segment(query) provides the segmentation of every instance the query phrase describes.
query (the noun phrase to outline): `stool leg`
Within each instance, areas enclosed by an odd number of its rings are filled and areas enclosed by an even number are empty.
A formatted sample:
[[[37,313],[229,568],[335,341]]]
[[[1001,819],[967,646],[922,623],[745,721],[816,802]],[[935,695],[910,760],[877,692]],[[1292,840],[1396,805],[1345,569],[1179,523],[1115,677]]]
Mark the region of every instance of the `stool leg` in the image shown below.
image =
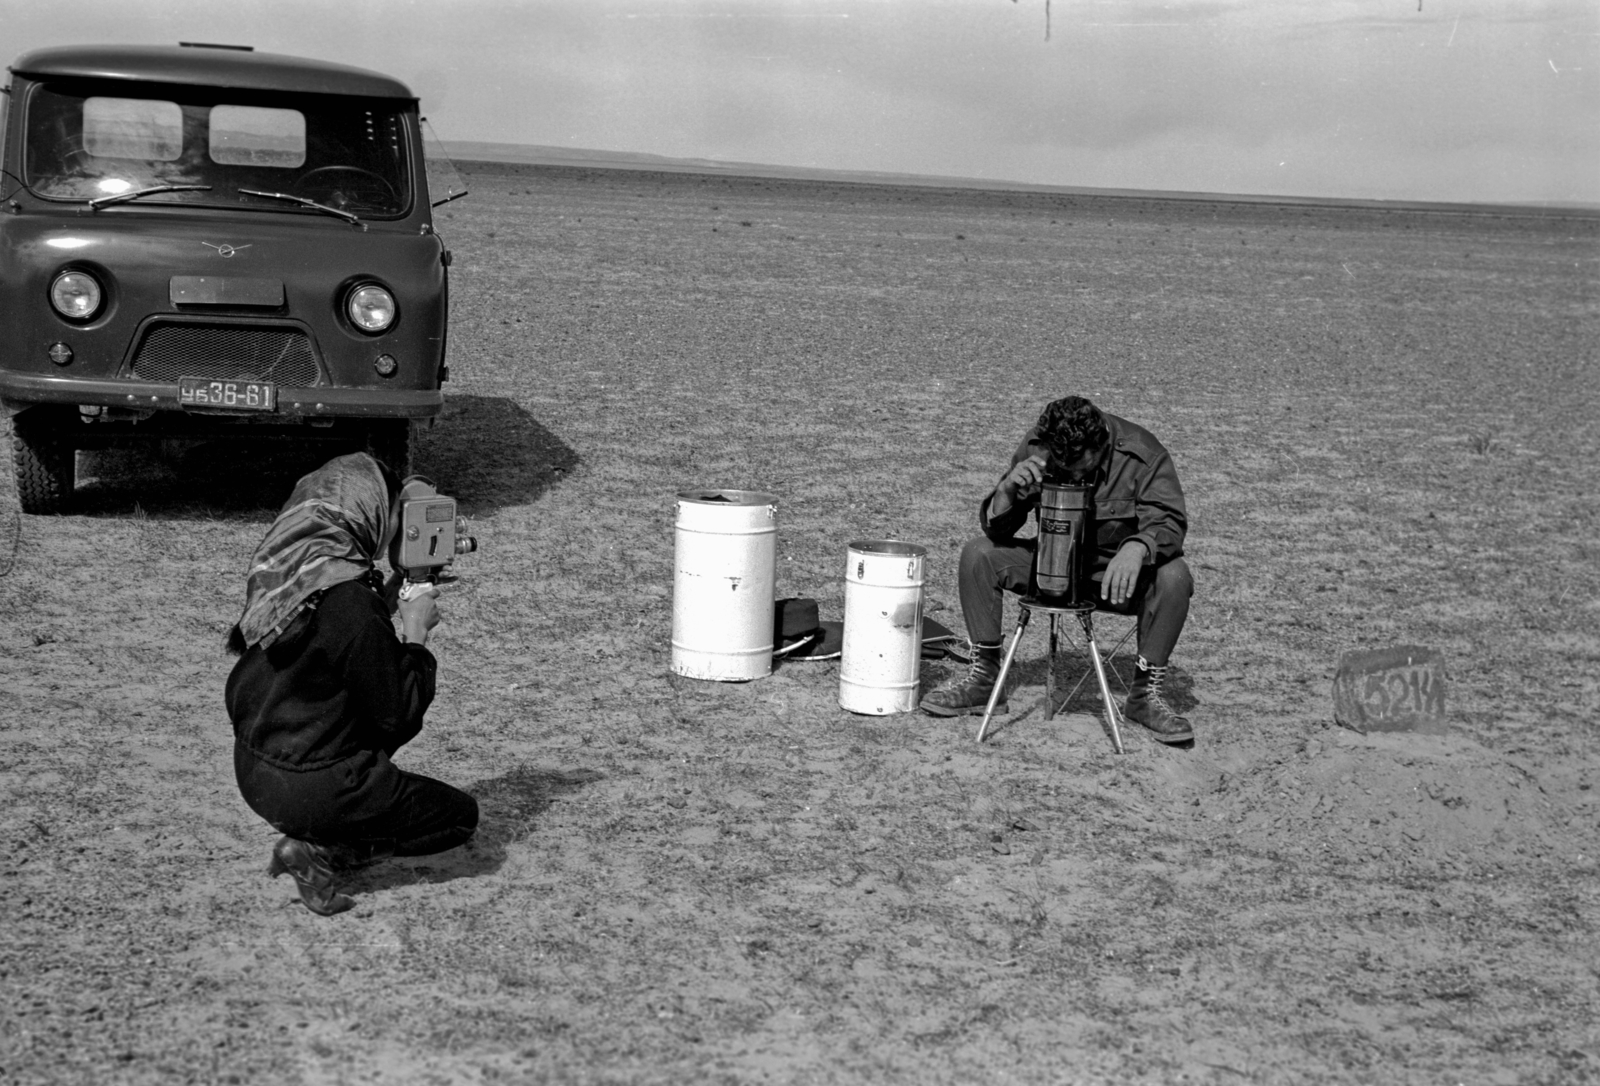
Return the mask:
[[[1046,722],[1052,721],[1055,709],[1055,690],[1054,667],[1058,648],[1057,615],[1052,612],[1049,616],[1049,654],[1047,659],[1046,682],[1046,696],[1044,718]]]
[[[1093,631],[1092,620],[1092,612],[1085,611],[1079,615],[1088,645],[1089,654],[1101,692],[1107,721],[1110,727],[1116,753],[1121,754],[1125,753],[1119,727],[1119,714],[1112,696]]]
[[[977,736],[977,742],[981,744],[984,740],[993,711],[1003,691],[1008,672],[1024,631],[1028,623],[1030,615],[1028,608],[1024,607],[1020,609],[1019,620],[998,676],[986,706],[984,715]]]

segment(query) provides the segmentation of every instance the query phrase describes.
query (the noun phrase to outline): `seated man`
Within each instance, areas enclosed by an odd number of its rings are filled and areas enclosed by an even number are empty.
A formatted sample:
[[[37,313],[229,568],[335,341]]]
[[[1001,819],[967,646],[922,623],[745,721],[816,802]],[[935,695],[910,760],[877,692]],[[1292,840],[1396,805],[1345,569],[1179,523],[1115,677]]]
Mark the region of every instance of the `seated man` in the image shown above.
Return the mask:
[[[1193,581],[1182,557],[1187,521],[1184,498],[1170,454],[1150,432],[1130,422],[1104,413],[1083,397],[1069,396],[1050,403],[1013,455],[1010,469],[980,505],[979,520],[984,534],[966,543],[959,565],[959,592],[966,625],[975,653],[966,679],[925,695],[920,707],[939,717],[984,712],[1002,663],[1002,590],[1031,591],[1036,541],[1014,537],[1038,503],[1043,481],[1094,484],[1096,531],[1090,562],[1100,608],[1137,615],[1137,672],[1124,715],[1149,729],[1160,742],[1177,743],[1193,739],[1191,725],[1168,705],[1162,692],[1169,660],[1188,613]],[[1004,706],[1004,690],[996,709]]]

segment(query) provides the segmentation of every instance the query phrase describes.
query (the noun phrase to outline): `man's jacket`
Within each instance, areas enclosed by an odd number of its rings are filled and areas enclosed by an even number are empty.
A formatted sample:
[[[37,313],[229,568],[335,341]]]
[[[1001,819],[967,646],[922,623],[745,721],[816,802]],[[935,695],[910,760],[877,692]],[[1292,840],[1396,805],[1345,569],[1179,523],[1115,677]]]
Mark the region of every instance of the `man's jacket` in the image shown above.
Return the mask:
[[[1133,423],[1107,413],[1103,416],[1110,432],[1111,456],[1105,474],[1095,491],[1096,543],[1100,564],[1108,562],[1128,539],[1137,539],[1147,547],[1146,564],[1158,565],[1182,554],[1187,525],[1186,504],[1171,455],[1150,432]],[[980,503],[979,518],[983,532],[995,543],[1010,543],[1039,503],[1038,495],[1020,499],[1003,514],[991,520],[988,512],[993,490]],[[1031,455],[1048,456],[1048,449],[1040,440],[1037,425],[1027,432],[1008,465],[1007,472]]]

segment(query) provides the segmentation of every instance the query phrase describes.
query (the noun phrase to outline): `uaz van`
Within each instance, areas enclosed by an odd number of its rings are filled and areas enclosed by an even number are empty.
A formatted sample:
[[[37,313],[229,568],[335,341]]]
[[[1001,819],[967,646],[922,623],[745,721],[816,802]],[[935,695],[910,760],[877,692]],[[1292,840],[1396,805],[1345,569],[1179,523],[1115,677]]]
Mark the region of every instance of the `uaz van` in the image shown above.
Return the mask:
[[[42,49],[15,60],[0,120],[0,406],[13,416],[16,482],[24,512],[58,513],[73,497],[76,450],[104,448],[134,440],[277,437],[367,449],[403,469],[413,423],[439,413],[445,377],[448,251],[434,230],[417,99],[396,79],[361,69],[222,46],[104,47]],[[454,184],[436,203],[464,193]]]

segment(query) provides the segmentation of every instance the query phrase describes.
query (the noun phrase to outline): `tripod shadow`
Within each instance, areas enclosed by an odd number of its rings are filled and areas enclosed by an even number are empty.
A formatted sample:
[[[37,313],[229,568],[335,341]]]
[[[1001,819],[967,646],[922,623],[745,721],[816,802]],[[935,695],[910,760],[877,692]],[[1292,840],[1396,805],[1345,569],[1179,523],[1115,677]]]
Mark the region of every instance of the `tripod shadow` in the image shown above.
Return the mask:
[[[509,846],[532,835],[542,814],[559,798],[603,778],[602,773],[591,769],[561,770],[519,766],[503,776],[475,782],[464,789],[479,802],[480,822],[473,839],[458,848],[430,856],[396,858],[359,873],[349,881],[352,892],[367,892],[420,883],[440,883],[492,873],[504,864]]]
[[[1091,664],[1087,659],[1064,650],[1058,658],[1056,669],[1057,699],[1064,699],[1076,684],[1078,688],[1069,700],[1057,700],[1057,712],[1099,713],[1102,707],[1100,691]],[[1169,668],[1162,690],[1168,704],[1181,715],[1191,710],[1199,703],[1193,693],[1194,677],[1180,666],[1174,665]],[[1132,686],[1138,667],[1133,658],[1120,656],[1105,669],[1112,695],[1120,707]],[[1029,680],[1041,686],[1045,683],[1045,662],[1042,658],[1025,669]]]
[[[1009,714],[992,719],[988,734],[994,736],[1027,719],[1043,716],[1048,667],[1048,634],[1043,628],[1038,631],[1025,632],[1006,679]],[[1081,632],[1063,628],[1060,634],[1054,672],[1056,715],[1073,713],[1092,716],[1104,724],[1104,707],[1101,692]],[[1136,650],[1130,638],[1105,665],[1106,680],[1120,715],[1137,673]],[[1163,689],[1167,703],[1181,716],[1198,706],[1193,675],[1179,665],[1170,666]],[[1097,642],[1102,653],[1109,653],[1122,638],[1122,629],[1096,624]],[[929,678],[936,680],[945,677],[937,672]],[[1176,746],[1192,747],[1192,740]]]

